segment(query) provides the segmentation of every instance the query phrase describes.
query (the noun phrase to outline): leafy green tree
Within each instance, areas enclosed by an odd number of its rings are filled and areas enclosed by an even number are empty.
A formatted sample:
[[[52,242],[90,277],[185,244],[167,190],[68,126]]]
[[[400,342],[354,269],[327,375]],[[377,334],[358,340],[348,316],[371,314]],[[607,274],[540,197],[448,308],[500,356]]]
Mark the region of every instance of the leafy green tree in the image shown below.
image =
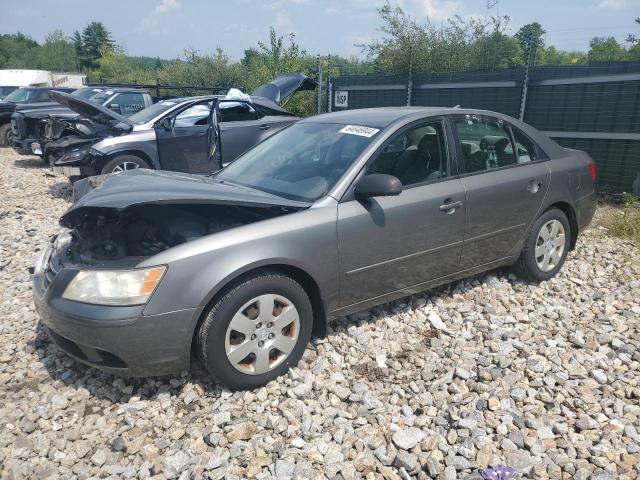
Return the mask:
[[[62,30],[54,30],[48,34],[44,42],[40,48],[35,51],[34,59],[39,69],[65,72],[70,72],[78,70],[78,60],[73,43],[67,38]]]
[[[18,31],[16,34],[0,34],[0,68],[37,68],[36,64],[33,60],[33,52],[39,48],[39,44],[28,36]]]
[[[520,28],[514,36],[520,43],[524,57],[527,57],[530,48],[534,48],[533,57],[535,61],[534,65],[542,65],[546,63],[545,58],[545,44],[544,37],[546,31],[539,22],[532,22],[534,23],[527,24]],[[526,64],[527,58],[523,58],[524,63]]]
[[[624,47],[620,45],[614,37],[594,37],[590,43],[590,49],[588,53],[588,58],[590,62],[603,61],[618,61],[626,59],[626,51]]]
[[[98,68],[98,60],[102,55],[105,50],[111,49],[115,46],[115,42],[111,39],[111,34],[101,22],[91,22],[84,29],[81,36],[74,34],[73,39],[74,45],[78,46],[78,38],[80,37],[81,52],[79,56],[82,67],[89,69]]]

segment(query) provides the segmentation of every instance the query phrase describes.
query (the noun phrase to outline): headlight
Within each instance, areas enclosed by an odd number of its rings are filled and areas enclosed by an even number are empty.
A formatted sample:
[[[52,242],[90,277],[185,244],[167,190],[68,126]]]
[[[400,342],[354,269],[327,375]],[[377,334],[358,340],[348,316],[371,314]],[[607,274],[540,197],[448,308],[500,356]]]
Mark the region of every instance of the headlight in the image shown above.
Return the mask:
[[[155,290],[167,268],[163,266],[145,269],[113,271],[93,270],[84,270],[77,273],[63,294],[63,298],[85,303],[107,305],[138,305],[146,303]]]

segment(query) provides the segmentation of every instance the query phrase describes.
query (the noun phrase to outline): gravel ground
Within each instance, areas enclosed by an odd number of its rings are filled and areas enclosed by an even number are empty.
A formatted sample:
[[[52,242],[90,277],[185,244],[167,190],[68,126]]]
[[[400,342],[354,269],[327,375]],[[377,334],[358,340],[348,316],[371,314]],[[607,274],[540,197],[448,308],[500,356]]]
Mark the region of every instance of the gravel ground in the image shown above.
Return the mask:
[[[50,176],[37,160],[0,148],[0,476],[10,479],[43,478],[295,478],[480,479],[478,468],[500,464],[512,465],[523,478],[582,479],[636,479],[640,470],[640,254],[627,243],[595,228],[584,234],[558,278],[540,285],[523,283],[507,272],[494,272],[394,302],[334,324],[328,339],[313,341],[300,365],[288,375],[254,392],[230,393],[211,384],[200,365],[179,377],[131,380],[110,376],[70,360],[50,342],[40,327],[31,300],[30,269],[48,237],[58,230],[57,220],[68,206],[71,191],[63,177]]]

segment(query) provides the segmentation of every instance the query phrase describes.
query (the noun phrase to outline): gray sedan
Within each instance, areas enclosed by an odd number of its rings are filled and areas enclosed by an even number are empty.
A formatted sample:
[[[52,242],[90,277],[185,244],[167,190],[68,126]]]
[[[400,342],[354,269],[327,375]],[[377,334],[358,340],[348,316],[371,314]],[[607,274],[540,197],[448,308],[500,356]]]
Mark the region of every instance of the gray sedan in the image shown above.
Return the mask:
[[[484,111],[436,108],[386,108],[348,111],[305,119],[268,138],[211,178],[143,169],[81,180],[74,189],[75,203],[60,221],[66,229],[45,249],[34,273],[34,302],[54,341],[71,356],[92,366],[133,376],[165,374],[187,369],[194,350],[215,378],[235,389],[254,388],[274,379],[299,361],[312,334],[324,336],[329,320],[444,283],[501,266],[512,266],[519,275],[533,281],[544,281],[556,275],[594,213],[595,162],[585,153],[563,148],[533,128],[508,116]]]

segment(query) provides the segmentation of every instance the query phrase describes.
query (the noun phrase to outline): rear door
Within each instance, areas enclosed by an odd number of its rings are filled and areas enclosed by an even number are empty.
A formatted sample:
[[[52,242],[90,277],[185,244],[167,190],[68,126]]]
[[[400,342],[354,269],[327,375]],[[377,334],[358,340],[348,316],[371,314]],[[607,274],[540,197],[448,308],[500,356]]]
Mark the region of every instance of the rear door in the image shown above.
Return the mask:
[[[363,174],[388,174],[397,177],[403,183],[403,191],[399,196],[380,197],[364,200],[348,195],[338,206],[338,247],[341,271],[340,284],[340,306],[348,306],[376,297],[415,286],[420,290],[419,284],[458,272],[464,232],[465,216],[464,187],[451,166],[450,157],[450,137],[443,119],[429,119],[404,128],[393,137],[372,160]]]
[[[501,119],[482,115],[454,115],[452,121],[462,170],[461,179],[466,191],[466,221],[461,269],[489,263],[518,254],[514,249],[525,234],[529,226],[537,217],[550,183],[550,173],[544,152],[522,132]]]
[[[191,104],[177,113],[158,123],[155,127],[160,162],[163,169],[191,173],[207,174],[217,170],[209,156],[209,120],[211,109],[211,100]]]
[[[270,129],[269,123],[262,122],[255,107],[248,102],[233,100],[221,100],[219,104],[219,109],[220,115],[219,120],[221,134],[222,154],[222,160],[225,166],[260,141],[262,135]]]

